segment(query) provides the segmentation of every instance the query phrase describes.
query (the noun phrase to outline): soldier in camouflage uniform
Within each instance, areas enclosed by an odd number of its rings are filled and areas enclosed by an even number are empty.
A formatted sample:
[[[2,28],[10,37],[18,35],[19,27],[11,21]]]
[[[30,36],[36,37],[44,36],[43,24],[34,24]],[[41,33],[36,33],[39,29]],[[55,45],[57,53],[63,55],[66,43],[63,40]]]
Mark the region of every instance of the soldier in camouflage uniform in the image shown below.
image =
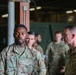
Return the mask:
[[[17,26],[16,27],[14,31],[15,43],[7,47],[1,52],[0,57],[0,75],[46,75],[46,71],[44,61],[42,57],[41,56],[40,52],[39,52],[35,50],[30,50],[28,46],[26,46],[25,41],[27,34],[27,28],[23,25],[21,24]],[[35,63],[38,63],[39,64],[40,72],[38,73],[36,68],[34,67],[38,64]]]
[[[64,38],[65,42],[69,44],[70,48],[68,52],[68,56],[69,54],[68,59],[66,62],[65,71],[65,75],[76,75],[76,25],[70,25],[66,27],[65,26],[64,33]]]
[[[43,56],[44,53],[42,47],[36,43],[34,45],[35,49],[37,49]]]
[[[36,35],[36,42],[34,44],[35,49],[37,49],[43,56],[44,54],[43,48],[40,46],[40,44],[42,40],[42,38],[40,34],[36,33],[35,37]]]
[[[42,41],[42,38],[40,34],[39,34],[36,36],[37,40],[37,44],[38,42],[37,49],[41,52],[39,53],[44,54],[43,48],[39,45]]]
[[[27,43],[28,47],[32,50],[37,50],[35,51],[40,52],[38,50],[33,47],[35,46],[33,46],[36,40],[36,36],[35,38],[36,33],[31,31],[29,31],[28,34],[28,38]],[[40,67],[39,69],[39,65],[36,65],[35,67],[39,73]],[[37,62],[36,64],[38,64]],[[43,58],[43,57],[42,56],[42,58]],[[35,75],[36,75],[36,74],[35,73]]]
[[[51,42],[48,46],[46,50],[46,67],[48,68],[49,74],[50,75],[61,75],[65,73],[62,73],[62,70],[65,66],[65,61],[67,52],[69,48],[68,45],[64,44],[64,43],[62,40],[61,42],[62,34],[60,31],[57,31],[55,34],[55,39],[56,41],[55,42]]]

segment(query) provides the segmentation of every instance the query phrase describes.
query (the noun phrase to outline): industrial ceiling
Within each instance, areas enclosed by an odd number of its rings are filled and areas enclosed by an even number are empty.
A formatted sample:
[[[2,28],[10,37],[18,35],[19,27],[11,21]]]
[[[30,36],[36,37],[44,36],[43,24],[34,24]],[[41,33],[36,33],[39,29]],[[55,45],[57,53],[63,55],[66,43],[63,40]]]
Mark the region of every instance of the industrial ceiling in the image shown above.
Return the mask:
[[[36,6],[41,6],[42,8],[40,11],[46,12],[51,11],[57,11],[55,12],[59,11],[57,12],[62,11],[71,10],[75,10],[76,8],[76,0],[31,0],[30,4],[30,8],[35,6],[36,3]],[[0,0],[0,14],[7,13],[8,11],[8,7],[7,9],[8,5],[8,0]]]

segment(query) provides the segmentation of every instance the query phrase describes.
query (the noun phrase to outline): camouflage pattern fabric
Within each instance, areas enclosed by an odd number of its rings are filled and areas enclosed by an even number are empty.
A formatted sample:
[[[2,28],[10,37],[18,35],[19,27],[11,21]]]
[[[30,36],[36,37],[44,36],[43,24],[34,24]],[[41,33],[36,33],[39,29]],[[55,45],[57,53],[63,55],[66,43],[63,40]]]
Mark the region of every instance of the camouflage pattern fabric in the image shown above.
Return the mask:
[[[37,45],[37,50],[42,54],[44,54],[44,52],[41,46],[39,45]]]
[[[76,75],[76,47],[74,48],[69,50],[68,54],[69,54],[68,60],[66,62],[65,71],[65,75]]]
[[[46,50],[46,66],[49,70],[49,75],[60,75],[57,73],[59,73],[61,68],[65,65],[65,60],[67,56],[66,57],[69,47],[68,45],[64,44],[65,43],[61,41],[60,43],[55,42],[51,42],[48,46]]]
[[[41,54],[44,54],[44,52],[41,46],[39,44],[37,47],[38,52],[39,50]]]
[[[46,75],[46,70],[43,58],[41,56],[40,52],[39,52],[35,50],[30,50],[26,45],[26,47],[23,53],[20,52],[21,47],[19,50],[18,46],[17,46],[14,44],[13,44],[7,47],[1,52],[0,57],[0,75],[35,75],[33,74],[38,75]],[[36,66],[38,66],[38,64],[40,68],[38,69],[40,70],[36,69]]]

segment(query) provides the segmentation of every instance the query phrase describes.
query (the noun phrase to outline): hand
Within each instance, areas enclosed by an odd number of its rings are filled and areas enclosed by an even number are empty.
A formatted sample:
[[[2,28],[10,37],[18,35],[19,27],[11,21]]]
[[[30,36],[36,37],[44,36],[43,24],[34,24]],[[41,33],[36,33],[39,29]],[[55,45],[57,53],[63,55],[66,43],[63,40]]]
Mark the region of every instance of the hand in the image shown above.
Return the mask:
[[[61,68],[61,73],[64,73],[65,71],[65,66],[63,66],[62,70]]]

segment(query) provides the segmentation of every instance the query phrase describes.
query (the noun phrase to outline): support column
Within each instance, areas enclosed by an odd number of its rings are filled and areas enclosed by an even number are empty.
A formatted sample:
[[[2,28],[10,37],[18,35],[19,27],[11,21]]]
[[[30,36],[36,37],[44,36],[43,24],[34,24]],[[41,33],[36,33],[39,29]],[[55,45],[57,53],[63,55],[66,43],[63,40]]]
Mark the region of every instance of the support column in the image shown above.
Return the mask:
[[[8,21],[8,45],[12,44],[13,42],[14,44],[14,37],[13,36],[15,23],[15,13],[14,9],[15,11],[15,6],[14,2],[10,2],[12,1],[8,2],[8,16],[9,14]]]

